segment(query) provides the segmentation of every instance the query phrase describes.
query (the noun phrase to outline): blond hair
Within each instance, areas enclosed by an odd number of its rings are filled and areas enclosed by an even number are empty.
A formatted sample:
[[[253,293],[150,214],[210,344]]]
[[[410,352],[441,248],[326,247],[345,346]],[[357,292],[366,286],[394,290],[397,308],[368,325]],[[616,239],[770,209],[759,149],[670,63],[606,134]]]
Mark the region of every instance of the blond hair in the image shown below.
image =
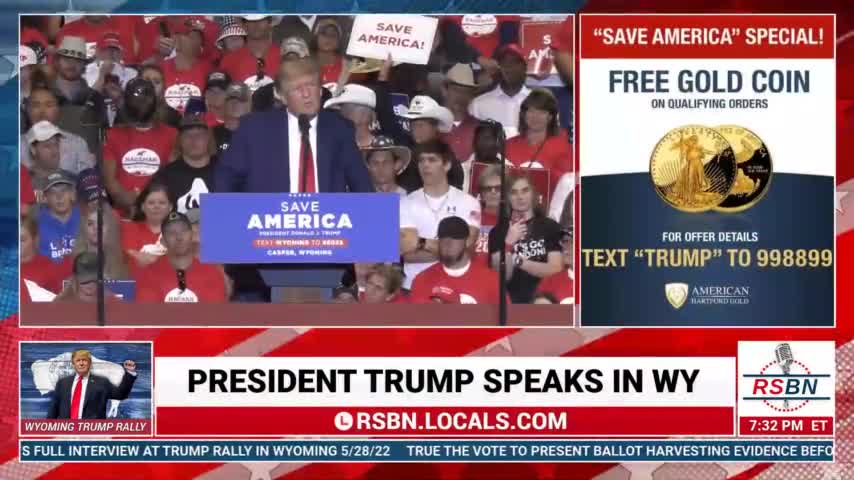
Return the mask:
[[[91,353],[89,350],[85,349],[79,349],[72,352],[71,360],[72,362],[79,356],[88,358],[91,363],[92,357]]]
[[[320,82],[320,67],[316,60],[310,57],[307,57],[290,60],[285,62],[281,62],[277,73],[276,84],[280,87],[281,93],[285,93],[284,84],[293,79],[301,76],[312,75],[318,78],[318,85]]]

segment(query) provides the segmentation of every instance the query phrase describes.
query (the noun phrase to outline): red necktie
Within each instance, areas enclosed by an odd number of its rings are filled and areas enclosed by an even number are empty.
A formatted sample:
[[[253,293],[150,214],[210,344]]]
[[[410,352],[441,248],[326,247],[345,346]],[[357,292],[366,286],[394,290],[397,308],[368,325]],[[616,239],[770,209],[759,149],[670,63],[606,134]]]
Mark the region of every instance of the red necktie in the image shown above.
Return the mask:
[[[78,380],[75,386],[72,395],[71,406],[70,419],[79,419],[79,413],[78,415],[80,405],[82,392],[82,388],[84,377],[78,375]]]
[[[300,165],[299,178],[300,193],[312,193],[316,192],[313,155],[310,142],[308,135],[301,135]]]

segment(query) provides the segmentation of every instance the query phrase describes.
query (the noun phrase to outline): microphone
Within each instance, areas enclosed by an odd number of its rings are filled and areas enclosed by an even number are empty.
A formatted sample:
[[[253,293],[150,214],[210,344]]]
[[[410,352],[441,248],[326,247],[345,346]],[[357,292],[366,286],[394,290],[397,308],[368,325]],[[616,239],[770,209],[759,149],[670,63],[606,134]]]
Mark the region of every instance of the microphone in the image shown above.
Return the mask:
[[[789,375],[790,371],[790,367],[794,360],[790,345],[787,343],[780,343],[775,349],[775,353],[778,365],[780,366],[784,375]],[[783,408],[789,408],[789,400],[784,400],[783,404]]]
[[[775,352],[778,365],[780,366],[784,374],[788,375],[790,371],[790,367],[794,360],[790,345],[787,343],[782,343],[775,348]]]

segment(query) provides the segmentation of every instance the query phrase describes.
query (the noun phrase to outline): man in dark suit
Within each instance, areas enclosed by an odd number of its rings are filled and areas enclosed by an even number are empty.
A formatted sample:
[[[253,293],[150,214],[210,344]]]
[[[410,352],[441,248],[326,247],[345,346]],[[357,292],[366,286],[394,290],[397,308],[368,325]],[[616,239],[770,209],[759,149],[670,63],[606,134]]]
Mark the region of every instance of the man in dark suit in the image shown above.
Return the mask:
[[[278,86],[287,108],[249,114],[241,118],[240,126],[234,134],[229,148],[217,166],[214,177],[214,192],[256,192],[260,193],[297,192],[373,192],[374,188],[368,171],[355,142],[353,125],[335,112],[321,111],[321,88],[319,68],[315,60],[308,57],[281,63],[277,78]]]
[[[91,374],[91,353],[87,350],[77,350],[72,353],[72,363],[76,374],[58,379],[47,415],[48,419],[106,419],[107,401],[111,399],[122,400],[127,399],[137,376],[135,362],[129,359],[124,362],[125,373],[119,386],[115,387],[107,378]]]

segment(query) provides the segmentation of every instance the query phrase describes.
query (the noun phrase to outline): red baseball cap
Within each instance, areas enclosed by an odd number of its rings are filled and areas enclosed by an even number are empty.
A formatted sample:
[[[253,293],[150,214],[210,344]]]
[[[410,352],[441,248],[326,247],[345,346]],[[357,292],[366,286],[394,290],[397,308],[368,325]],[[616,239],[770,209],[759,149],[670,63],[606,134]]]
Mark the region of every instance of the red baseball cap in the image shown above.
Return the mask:
[[[174,22],[171,26],[172,32],[175,34],[187,34],[197,30],[204,38],[205,23],[200,20],[195,18],[186,18]]]
[[[98,41],[96,45],[97,49],[114,48],[118,49],[122,52],[123,47],[120,41],[119,34],[114,32],[106,32]]]
[[[513,53],[517,55],[524,61],[527,59],[521,48],[518,44],[514,43],[510,43],[508,44],[502,45],[497,48],[494,54],[494,59],[499,60],[508,53]]]

